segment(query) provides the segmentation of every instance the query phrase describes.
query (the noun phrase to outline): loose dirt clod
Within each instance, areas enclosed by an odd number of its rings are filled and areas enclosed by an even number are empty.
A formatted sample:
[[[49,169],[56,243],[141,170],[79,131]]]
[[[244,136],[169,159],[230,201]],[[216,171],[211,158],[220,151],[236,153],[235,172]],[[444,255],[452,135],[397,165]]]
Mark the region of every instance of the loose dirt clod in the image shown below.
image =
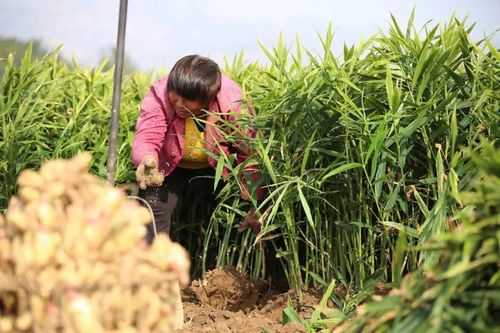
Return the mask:
[[[253,281],[246,275],[237,271],[233,266],[207,272],[202,281],[193,281],[190,287],[184,290],[184,307],[186,324],[184,329],[175,332],[180,333],[261,333],[265,330],[275,333],[305,333],[304,327],[297,323],[282,324],[283,310],[291,303],[298,311],[302,317],[307,318],[315,305],[319,303],[319,296],[306,292],[300,305],[297,296],[293,291],[279,294],[267,289],[268,285],[261,281]]]
[[[193,283],[193,290],[201,304],[207,304],[217,309],[233,311],[246,310],[252,307],[256,306],[258,300],[265,286],[265,284],[250,280],[245,274],[238,271],[233,267],[227,267],[224,269],[217,269],[207,272],[201,283]]]

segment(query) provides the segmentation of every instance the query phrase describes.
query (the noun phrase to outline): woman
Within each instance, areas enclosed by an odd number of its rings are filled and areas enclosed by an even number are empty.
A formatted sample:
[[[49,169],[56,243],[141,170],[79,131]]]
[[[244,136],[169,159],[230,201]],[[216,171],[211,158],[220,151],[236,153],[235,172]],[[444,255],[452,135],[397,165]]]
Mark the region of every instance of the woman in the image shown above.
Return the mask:
[[[234,123],[241,110],[242,93],[238,85],[220,72],[218,64],[208,58],[197,55],[190,55],[182,58],[177,62],[167,76],[154,83],[142,103],[132,148],[132,159],[137,168],[136,175],[137,181],[141,189],[140,194],[152,207],[156,223],[148,226],[146,239],[151,242],[156,232],[165,232],[169,235],[172,221],[177,216],[189,216],[191,221],[204,222],[210,217],[214,205],[213,181],[214,169],[221,151],[236,153],[238,162],[244,161],[248,155],[248,149],[231,147],[225,143],[224,134],[220,127],[220,119]],[[241,197],[248,200],[248,190],[243,185]]]

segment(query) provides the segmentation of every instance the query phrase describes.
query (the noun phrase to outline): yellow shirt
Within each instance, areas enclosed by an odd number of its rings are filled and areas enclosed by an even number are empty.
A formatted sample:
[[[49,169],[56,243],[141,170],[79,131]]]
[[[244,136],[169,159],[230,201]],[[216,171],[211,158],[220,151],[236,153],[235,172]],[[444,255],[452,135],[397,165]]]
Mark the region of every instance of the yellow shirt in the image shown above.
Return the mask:
[[[190,169],[199,169],[209,167],[208,160],[208,156],[205,150],[204,143],[204,131],[200,131],[197,127],[194,119],[191,117],[185,119],[185,126],[184,149],[183,157],[178,167]]]

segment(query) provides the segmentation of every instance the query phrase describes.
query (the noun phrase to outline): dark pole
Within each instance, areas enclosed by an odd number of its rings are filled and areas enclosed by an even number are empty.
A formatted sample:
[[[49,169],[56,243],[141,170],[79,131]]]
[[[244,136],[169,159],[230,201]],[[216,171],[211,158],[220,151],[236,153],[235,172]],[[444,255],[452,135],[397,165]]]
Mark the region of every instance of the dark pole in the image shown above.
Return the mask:
[[[121,92],[121,86],[123,69],[125,42],[125,37],[128,0],[120,0],[119,16],[116,53],[115,58],[115,63],[113,87],[112,105],[108,154],[107,167],[108,170],[107,179],[110,184],[114,186],[114,181],[117,157],[117,140],[119,125],[120,102]]]

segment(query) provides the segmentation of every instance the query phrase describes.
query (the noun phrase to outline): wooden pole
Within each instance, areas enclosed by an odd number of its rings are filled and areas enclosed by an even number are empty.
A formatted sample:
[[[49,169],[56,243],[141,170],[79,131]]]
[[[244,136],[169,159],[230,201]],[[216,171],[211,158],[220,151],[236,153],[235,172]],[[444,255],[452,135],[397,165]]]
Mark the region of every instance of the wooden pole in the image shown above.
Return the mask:
[[[120,0],[119,16],[115,62],[113,86],[113,90],[111,116],[109,141],[107,167],[107,179],[110,184],[114,186],[116,168],[117,154],[117,141],[119,125],[120,104],[121,92],[121,87],[124,61],[125,37],[127,14],[128,0]]]

